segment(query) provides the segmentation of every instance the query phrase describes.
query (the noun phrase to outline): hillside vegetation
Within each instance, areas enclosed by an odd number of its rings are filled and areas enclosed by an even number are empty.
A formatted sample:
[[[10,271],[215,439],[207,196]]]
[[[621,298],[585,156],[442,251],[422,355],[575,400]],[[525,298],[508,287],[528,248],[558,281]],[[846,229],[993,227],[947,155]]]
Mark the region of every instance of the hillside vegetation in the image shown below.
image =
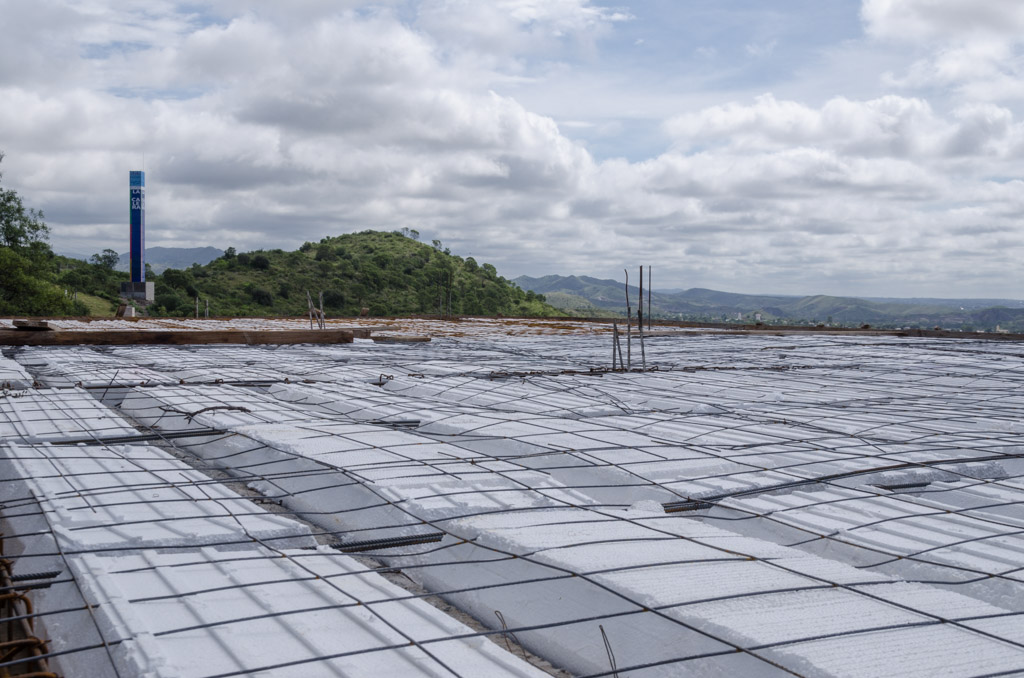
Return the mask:
[[[319,243],[306,243],[296,251],[273,250],[236,253],[231,247],[219,258],[205,265],[194,265],[185,270],[169,269],[155,277],[156,300],[148,309],[151,315],[193,315],[196,296],[200,297],[202,311],[208,299],[211,315],[300,315],[307,312],[307,290],[318,305],[321,291],[326,315],[357,315],[364,306],[373,316],[434,314],[559,316],[563,314],[545,302],[545,296],[523,290],[499,275],[493,265],[453,255],[437,240],[431,245],[419,242],[413,233],[367,231],[322,239]]]
[[[325,238],[318,243],[306,243],[296,251],[273,250],[238,253],[232,247],[205,265],[194,264],[185,270],[169,268],[158,276],[147,265],[147,279],[155,283],[155,301],[146,308],[151,316],[189,316],[195,312],[197,296],[205,313],[207,301],[212,316],[300,316],[308,311],[307,292],[329,316],[358,315],[364,307],[374,316],[421,314],[553,316],[566,315],[545,302],[544,295],[522,289],[499,275],[493,265],[453,255],[437,239],[430,245],[419,242],[417,232],[405,229],[401,232],[370,231]],[[28,316],[109,316],[116,312],[120,283],[129,279],[127,273],[117,270],[119,253],[108,249],[91,256],[89,261],[55,255],[48,242],[48,230],[41,212],[25,206],[21,196],[0,186],[0,314]]]
[[[84,315],[87,311],[85,305],[72,299],[66,292],[60,277],[59,263],[62,258],[55,256],[48,243],[48,231],[42,212],[25,206],[23,200],[14,190],[4,189],[0,185],[0,314],[11,315]],[[0,162],[5,155],[0,151]]]

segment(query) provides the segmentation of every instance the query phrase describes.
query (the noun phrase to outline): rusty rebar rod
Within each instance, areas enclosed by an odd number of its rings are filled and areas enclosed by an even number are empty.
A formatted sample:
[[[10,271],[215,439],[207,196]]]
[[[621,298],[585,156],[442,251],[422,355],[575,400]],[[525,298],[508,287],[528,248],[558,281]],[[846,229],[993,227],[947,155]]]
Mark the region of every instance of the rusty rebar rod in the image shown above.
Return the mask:
[[[33,660],[26,664],[28,672],[20,675],[28,675],[40,678],[58,678],[57,674],[50,671],[45,655],[49,652],[47,641],[41,639],[35,635],[33,620],[34,611],[30,600],[24,592],[18,591],[9,560],[0,557],[0,589],[8,592],[0,595],[0,662],[7,662],[20,657]],[[2,552],[2,537],[0,537],[0,552]]]

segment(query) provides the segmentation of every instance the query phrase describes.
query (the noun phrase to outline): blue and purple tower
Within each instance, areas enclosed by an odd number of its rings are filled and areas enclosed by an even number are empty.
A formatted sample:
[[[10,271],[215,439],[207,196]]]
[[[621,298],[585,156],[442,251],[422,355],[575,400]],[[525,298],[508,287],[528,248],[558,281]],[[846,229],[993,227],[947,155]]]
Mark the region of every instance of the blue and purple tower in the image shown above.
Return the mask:
[[[145,283],[144,247],[145,231],[145,171],[130,171],[130,274],[132,283]]]
[[[145,264],[144,260],[145,240],[145,171],[130,171],[129,180],[130,266],[130,282],[121,284],[121,295],[130,299],[149,301],[153,300],[154,284],[145,282]]]

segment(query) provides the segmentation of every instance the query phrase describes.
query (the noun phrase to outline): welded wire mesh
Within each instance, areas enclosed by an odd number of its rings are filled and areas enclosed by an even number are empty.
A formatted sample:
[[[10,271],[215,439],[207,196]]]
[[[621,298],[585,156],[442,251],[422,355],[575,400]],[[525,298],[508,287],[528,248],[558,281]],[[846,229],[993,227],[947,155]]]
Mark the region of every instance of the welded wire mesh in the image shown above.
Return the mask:
[[[418,651],[441,673],[474,675],[466,654],[445,655],[475,638],[510,639],[576,675],[829,674],[978,675],[1024,670],[1024,486],[1021,475],[1024,351],[1012,343],[858,337],[708,335],[646,338],[649,373],[608,373],[609,334],[588,329],[564,336],[512,335],[474,326],[462,335],[417,345],[253,348],[31,349],[16,354],[26,369],[62,388],[29,389],[0,399],[0,430],[7,439],[4,479],[19,479],[22,494],[4,502],[2,517],[15,539],[40,541],[20,561],[48,562],[68,573],[45,591],[54,616],[87,614],[79,598],[54,595],[97,571],[145,590],[155,573],[223,573],[227,563],[299,563],[297,569],[265,569],[193,591],[182,585],[128,600],[138,608],[217,595],[241,601],[213,616],[201,604],[154,634],[163,647],[181,648],[204,634],[230,633],[272,620],[278,634],[357,607],[371,616],[346,619],[356,627],[392,624],[379,640],[356,649],[306,646],[281,651],[291,659],[199,675],[236,675],[259,667],[283,673]],[[384,611],[439,597],[479,621],[421,636]],[[115,667],[131,636],[105,637],[110,601],[89,608],[97,635],[57,650],[66,665],[102,649]],[[337,586],[316,600],[258,612],[244,602],[309,579]],[[295,550],[296,529],[268,530],[265,507],[234,495],[224,484],[274,506],[274,520],[297,520],[319,549]],[[369,597],[350,594],[346,583],[380,572],[415,583]],[[375,546],[373,561],[346,561],[345,545]],[[520,656],[491,643],[513,672],[533,670]],[[93,522],[70,531],[61,521],[86,512]],[[142,383],[133,379],[141,368],[159,375]],[[172,560],[160,559],[154,548],[176,548]]]

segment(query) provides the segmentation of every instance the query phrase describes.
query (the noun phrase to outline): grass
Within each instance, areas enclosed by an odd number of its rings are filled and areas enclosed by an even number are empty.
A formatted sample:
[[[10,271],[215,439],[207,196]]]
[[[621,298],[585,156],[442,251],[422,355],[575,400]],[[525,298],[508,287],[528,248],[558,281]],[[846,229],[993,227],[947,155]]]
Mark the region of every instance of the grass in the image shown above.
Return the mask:
[[[82,293],[78,293],[78,300],[88,308],[88,315],[102,317],[107,316],[111,317],[115,315],[116,309],[113,303],[105,299],[95,296]]]

